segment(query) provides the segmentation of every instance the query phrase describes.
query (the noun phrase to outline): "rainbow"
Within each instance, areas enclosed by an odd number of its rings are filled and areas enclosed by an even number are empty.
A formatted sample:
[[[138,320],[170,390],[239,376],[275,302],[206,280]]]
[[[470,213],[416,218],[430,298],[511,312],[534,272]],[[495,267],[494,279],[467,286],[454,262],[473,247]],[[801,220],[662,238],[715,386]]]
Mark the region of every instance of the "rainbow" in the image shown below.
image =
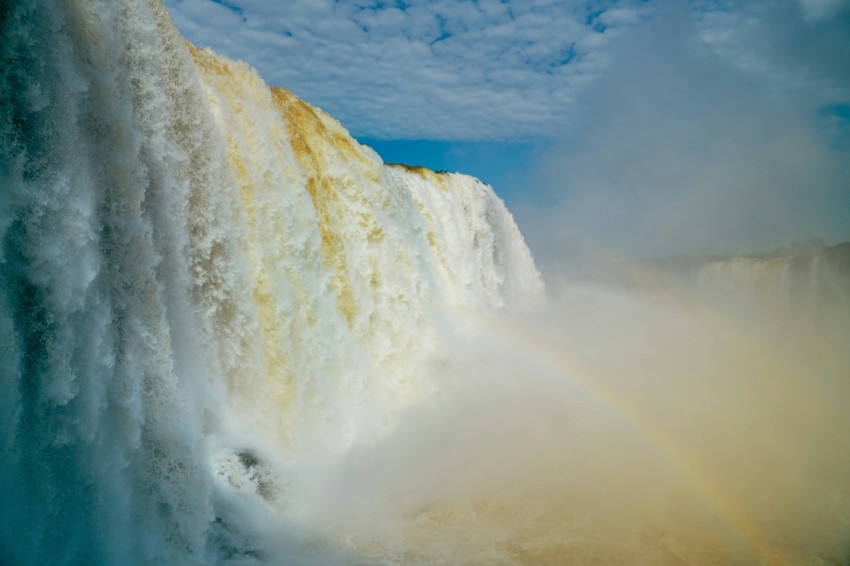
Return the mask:
[[[570,386],[587,395],[598,403],[608,413],[624,422],[649,441],[658,453],[687,484],[691,486],[707,505],[711,509],[724,519],[743,547],[747,548],[759,564],[768,565],[782,563],[772,550],[773,546],[754,519],[737,499],[705,470],[687,447],[677,441],[658,423],[647,414],[615,390],[605,385],[592,371],[573,358],[551,345],[545,337],[515,321],[505,317],[477,312],[466,311],[458,314],[469,322],[496,334],[519,348],[542,366],[550,370]]]

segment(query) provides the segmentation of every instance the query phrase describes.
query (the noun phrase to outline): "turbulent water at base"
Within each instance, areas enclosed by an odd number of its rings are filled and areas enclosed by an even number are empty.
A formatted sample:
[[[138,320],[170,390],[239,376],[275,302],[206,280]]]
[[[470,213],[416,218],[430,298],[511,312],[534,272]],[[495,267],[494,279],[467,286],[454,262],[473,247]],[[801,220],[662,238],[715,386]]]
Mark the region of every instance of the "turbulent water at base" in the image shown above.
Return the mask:
[[[159,0],[0,0],[0,565],[266,564],[838,564],[850,557],[850,426],[842,400],[850,394],[846,317],[826,328],[783,326],[788,332],[761,333],[758,323],[705,308],[696,299],[573,286],[546,298],[534,262],[511,216],[489,186],[462,175],[384,163],[331,118],[283,89],[268,88],[250,67],[196,48],[181,39]],[[751,269],[731,264],[704,268],[702,289],[717,289]],[[784,275],[772,264],[745,280],[760,288]]]

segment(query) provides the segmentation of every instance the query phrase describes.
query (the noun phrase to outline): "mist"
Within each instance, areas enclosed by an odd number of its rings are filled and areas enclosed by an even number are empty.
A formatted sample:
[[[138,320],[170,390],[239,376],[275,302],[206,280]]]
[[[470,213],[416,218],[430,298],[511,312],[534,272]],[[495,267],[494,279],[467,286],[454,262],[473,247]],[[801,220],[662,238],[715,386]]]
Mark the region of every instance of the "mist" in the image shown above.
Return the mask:
[[[425,564],[840,564],[850,557],[850,417],[840,401],[850,395],[850,356],[844,346],[850,333],[847,304],[838,316],[822,317],[788,304],[752,304],[750,309],[733,308],[658,279],[651,289],[566,284],[550,290],[550,297],[535,309],[511,317],[464,313],[468,334],[434,373],[434,394],[404,414],[388,435],[358,441],[342,453],[315,454],[288,471],[303,536],[321,537],[319,548],[346,548],[345,562]]]
[[[850,89],[839,61],[848,59],[847,11],[837,4],[782,2],[759,6],[731,3],[727,18],[756,19],[743,38],[713,36],[710,16],[671,1],[655,11],[644,25],[620,33],[610,54],[610,68],[581,98],[575,128],[539,157],[526,183],[543,191],[507,199],[548,283],[548,297],[535,309],[517,314],[455,313],[466,325],[450,355],[432,368],[433,392],[402,415],[386,435],[359,439],[342,454],[317,452],[287,473],[300,497],[302,536],[331,554],[325,560],[358,563],[454,564],[844,564],[850,555],[850,417],[840,401],[850,395],[850,306],[846,270],[833,272],[828,294],[811,277],[803,294],[788,292],[788,267],[755,263],[744,267],[746,283],[703,284],[634,260],[674,256],[711,257],[747,254],[818,236],[833,244],[850,238],[850,166],[846,119],[840,111]],[[765,269],[779,273],[773,282],[762,276]]]
[[[771,3],[730,3],[726,11],[702,11],[674,1],[658,6],[643,25],[623,31],[613,42],[608,69],[580,98],[575,122],[554,148],[541,154],[525,185],[540,188],[543,198],[529,188],[524,197],[512,197],[508,201],[538,262],[548,274],[598,259],[600,255],[618,258],[703,253],[741,253],[771,249],[817,235],[832,243],[850,239],[850,151],[847,119],[842,111],[850,97],[847,54],[850,46],[849,12],[840,6],[818,10],[812,5],[787,1]]]

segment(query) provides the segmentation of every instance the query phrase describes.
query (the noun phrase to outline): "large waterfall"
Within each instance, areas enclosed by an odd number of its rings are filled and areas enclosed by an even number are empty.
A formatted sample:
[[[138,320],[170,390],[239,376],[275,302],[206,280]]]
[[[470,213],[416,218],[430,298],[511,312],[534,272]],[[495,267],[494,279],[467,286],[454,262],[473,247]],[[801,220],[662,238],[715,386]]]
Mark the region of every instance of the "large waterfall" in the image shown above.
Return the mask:
[[[374,151],[357,143],[338,122],[284,90],[268,87],[251,68],[189,45],[179,36],[159,0],[20,1],[1,3],[2,39],[0,66],[0,260],[0,502],[0,562],[30,564],[202,563],[225,556],[233,533],[215,491],[244,489],[244,481],[269,502],[284,497],[283,488],[257,478],[261,468],[323,442],[340,449],[393,428],[397,413],[429,391],[428,368],[443,362],[444,347],[458,330],[454,312],[508,308],[533,301],[543,289],[533,261],[510,215],[489,186],[466,176],[384,164]]]

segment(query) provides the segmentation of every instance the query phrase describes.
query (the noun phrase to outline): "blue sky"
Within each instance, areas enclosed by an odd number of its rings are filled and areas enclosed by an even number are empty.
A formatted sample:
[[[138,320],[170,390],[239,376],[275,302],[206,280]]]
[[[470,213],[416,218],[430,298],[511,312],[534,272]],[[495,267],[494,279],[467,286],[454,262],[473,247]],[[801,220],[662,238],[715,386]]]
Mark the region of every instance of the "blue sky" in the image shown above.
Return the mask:
[[[637,255],[768,248],[818,234],[833,242],[850,237],[850,0],[287,0],[164,0],[178,28],[191,42],[253,65],[268,83],[285,87],[336,117],[361,141],[374,147],[386,159],[469,173],[489,182],[510,206],[538,258],[554,262],[587,248]]]

